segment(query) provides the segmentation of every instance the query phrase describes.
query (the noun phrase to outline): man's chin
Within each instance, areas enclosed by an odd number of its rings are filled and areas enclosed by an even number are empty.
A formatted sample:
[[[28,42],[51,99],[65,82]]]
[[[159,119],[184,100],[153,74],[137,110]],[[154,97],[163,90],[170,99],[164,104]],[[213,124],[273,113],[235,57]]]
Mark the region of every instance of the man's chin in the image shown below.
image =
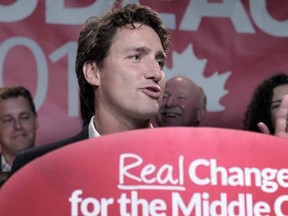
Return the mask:
[[[17,151],[20,151],[28,149],[34,147],[34,144],[31,144],[31,142],[26,140],[19,140],[18,142],[13,145],[16,146],[17,146]]]
[[[162,126],[166,126],[169,127],[167,126],[171,127],[176,126],[174,127],[181,126],[182,126],[181,122],[178,121],[180,120],[173,118],[174,119],[171,118],[167,119],[167,118],[163,120],[163,122]]]

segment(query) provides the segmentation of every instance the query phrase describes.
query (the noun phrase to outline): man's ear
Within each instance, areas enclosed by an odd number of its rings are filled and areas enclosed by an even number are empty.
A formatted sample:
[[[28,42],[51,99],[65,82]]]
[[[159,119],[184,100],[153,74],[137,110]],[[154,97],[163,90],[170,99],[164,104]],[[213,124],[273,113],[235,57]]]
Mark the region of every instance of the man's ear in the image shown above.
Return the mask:
[[[37,115],[35,120],[36,122],[35,121],[36,125],[36,129],[37,129],[41,126],[39,126],[39,121]]]
[[[100,73],[99,69],[96,64],[95,62],[90,61],[86,61],[83,66],[82,70],[85,78],[88,83],[94,86],[99,86],[100,82]]]
[[[197,121],[200,123],[204,118],[206,113],[206,109],[204,108],[199,108],[197,111]]]

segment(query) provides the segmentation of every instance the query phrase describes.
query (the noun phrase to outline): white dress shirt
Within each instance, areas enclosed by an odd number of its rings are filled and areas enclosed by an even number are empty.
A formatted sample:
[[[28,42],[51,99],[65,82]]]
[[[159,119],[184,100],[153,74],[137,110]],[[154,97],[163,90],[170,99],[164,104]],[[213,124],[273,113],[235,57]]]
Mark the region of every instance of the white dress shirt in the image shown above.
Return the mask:
[[[97,130],[94,125],[94,117],[96,116],[93,116],[90,121],[89,123],[88,130],[88,134],[89,138],[92,138],[101,136]],[[149,127],[147,128],[153,128],[153,127],[152,123],[149,123]]]
[[[11,167],[5,159],[3,155],[1,157],[1,168],[2,172],[10,172],[11,171]]]

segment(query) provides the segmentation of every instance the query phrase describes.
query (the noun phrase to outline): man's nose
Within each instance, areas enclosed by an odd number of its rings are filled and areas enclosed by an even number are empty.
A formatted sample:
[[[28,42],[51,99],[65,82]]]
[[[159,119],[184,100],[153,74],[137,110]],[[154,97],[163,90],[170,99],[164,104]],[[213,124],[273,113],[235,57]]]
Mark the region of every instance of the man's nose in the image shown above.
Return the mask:
[[[165,76],[163,70],[161,70],[161,69],[158,62],[156,61],[154,61],[150,63],[149,62],[147,70],[145,74],[145,78],[147,79],[151,79],[155,81],[157,83]]]
[[[14,128],[17,129],[21,129],[22,127],[22,123],[20,119],[14,119]]]
[[[169,107],[173,106],[174,104],[174,98],[171,96],[167,98],[166,102],[166,106]]]

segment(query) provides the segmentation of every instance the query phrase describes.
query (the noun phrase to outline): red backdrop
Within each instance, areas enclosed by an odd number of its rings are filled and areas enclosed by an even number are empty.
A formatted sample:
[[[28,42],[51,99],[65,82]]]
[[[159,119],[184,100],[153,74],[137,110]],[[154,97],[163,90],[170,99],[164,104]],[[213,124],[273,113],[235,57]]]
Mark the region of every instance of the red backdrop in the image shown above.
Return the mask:
[[[128,2],[139,2],[157,10],[172,34],[172,44],[170,50],[166,72],[167,79],[177,74],[187,76],[203,87],[207,95],[208,103],[208,113],[202,125],[206,126],[241,129],[243,117],[247,104],[255,87],[264,79],[280,70],[287,72],[288,68],[287,60],[288,56],[288,2],[284,0],[267,1],[263,0],[155,0],[130,1]],[[78,34],[86,18],[90,16],[103,14],[113,1],[99,0],[85,0],[81,1],[71,0],[1,0],[0,7],[0,85],[23,85],[31,90],[39,113],[40,127],[37,138],[37,145],[43,144],[67,137],[80,130],[81,124],[79,108],[78,87],[74,70],[74,63]]]

